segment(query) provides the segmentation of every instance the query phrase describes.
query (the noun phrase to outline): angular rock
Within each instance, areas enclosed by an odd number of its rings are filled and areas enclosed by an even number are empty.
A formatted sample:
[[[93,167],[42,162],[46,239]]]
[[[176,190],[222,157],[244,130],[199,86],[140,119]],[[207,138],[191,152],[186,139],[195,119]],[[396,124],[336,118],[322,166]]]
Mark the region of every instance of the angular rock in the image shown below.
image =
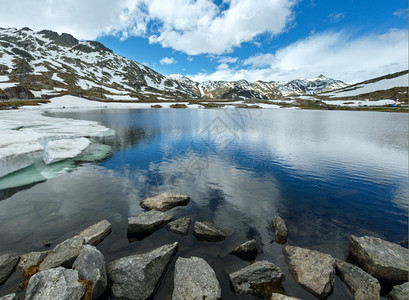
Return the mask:
[[[41,263],[44,259],[49,253],[51,251],[45,251],[41,252],[32,252],[25,254],[21,255],[20,258],[18,265],[18,267],[24,270],[31,266],[36,266]]]
[[[251,261],[255,260],[256,257],[258,253],[257,244],[256,246],[256,242],[253,238],[253,240],[248,241],[240,245],[230,252],[230,254],[232,254],[244,260]]]
[[[402,247],[397,244],[386,241],[379,238],[371,237],[370,236],[358,237],[351,234],[349,241],[349,247],[348,252],[361,267],[370,274],[378,279],[394,281],[408,281],[408,274],[409,270],[408,265],[408,249]]]
[[[135,236],[139,238],[143,238],[149,235],[155,231],[161,228],[171,221],[173,217],[165,213],[154,210],[150,210],[150,211],[142,213],[136,216],[128,218],[128,236]]]
[[[174,232],[178,234],[185,235],[189,232],[189,228],[191,223],[191,220],[193,219],[184,217],[173,221],[167,224],[166,229],[170,231]]]
[[[408,299],[409,291],[409,282],[405,282],[404,284],[398,285],[393,287],[391,291],[387,296],[387,299],[390,300],[406,300]]]
[[[81,237],[85,239],[85,243],[88,244],[95,246],[99,244],[104,238],[110,234],[112,230],[112,226],[111,223],[106,220],[103,220],[87,228],[77,235],[76,237]]]
[[[194,225],[193,234],[198,240],[208,241],[212,242],[216,242],[224,240],[226,238],[226,234],[218,228],[217,229],[216,225],[209,222],[201,222],[197,221]]]
[[[10,294],[0,297],[0,300],[17,300],[17,297],[15,293],[11,293],[13,294]]]
[[[91,245],[84,245],[79,255],[75,261],[72,268],[78,271],[78,275],[81,280],[92,280],[92,299],[95,299],[101,296],[105,291],[107,287],[107,277],[104,257],[101,252]]]
[[[20,257],[16,254],[5,254],[0,256],[0,284],[7,280],[8,278],[12,273]]]
[[[72,238],[64,241],[59,244],[53,249],[48,254],[40,265],[39,270],[42,271],[53,268],[61,266],[67,268],[71,268],[75,260],[78,256],[84,244],[84,238]]]
[[[274,292],[282,289],[282,282],[285,278],[284,275],[279,267],[267,261],[257,261],[251,265],[237,271],[229,275],[230,281],[236,293],[240,295],[247,294],[251,294],[256,296],[269,297]]]
[[[284,221],[280,216],[276,216],[273,218],[272,225],[275,236],[275,241],[280,244],[284,244],[286,241],[288,232]]]
[[[335,279],[335,259],[330,255],[322,253],[318,251],[291,246],[286,246],[283,251],[286,256],[287,263],[294,278],[301,286],[311,293],[320,298],[324,298],[330,295]]]
[[[358,267],[349,263],[340,260],[336,260],[335,265],[337,274],[340,278],[346,285],[354,296],[354,300],[379,300],[381,287],[379,281],[375,278]]]
[[[140,206],[145,209],[148,210],[166,211],[171,209],[177,206],[186,206],[190,200],[190,196],[180,194],[168,193],[163,193],[158,195],[151,197],[145,199],[140,202]]]
[[[152,296],[159,286],[162,277],[177,251],[178,247],[178,243],[165,245],[148,253],[134,255],[118,259],[109,264],[107,270],[109,279],[112,283],[111,288],[111,295],[113,299],[146,299]]]
[[[271,296],[270,300],[300,300],[302,299],[292,297],[285,295],[277,293],[273,293]]]
[[[32,300],[55,299],[64,300],[78,300],[82,299],[86,287],[78,281],[78,273],[76,270],[66,269],[62,267],[58,267],[58,268],[46,270],[33,275],[29,281],[26,293],[25,300]]]
[[[185,258],[179,257],[175,263],[174,288],[172,298],[174,300],[203,299],[221,299],[221,288],[214,271],[208,263],[201,258],[197,257]]]

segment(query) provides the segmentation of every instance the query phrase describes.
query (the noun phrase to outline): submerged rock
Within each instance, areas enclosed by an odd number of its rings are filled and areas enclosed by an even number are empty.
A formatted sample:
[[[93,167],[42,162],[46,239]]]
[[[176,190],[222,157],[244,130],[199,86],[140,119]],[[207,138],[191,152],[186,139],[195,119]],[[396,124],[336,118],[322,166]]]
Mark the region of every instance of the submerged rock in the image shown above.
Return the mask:
[[[400,281],[407,281],[409,269],[408,266],[408,249],[402,247],[397,244],[386,241],[379,238],[367,236],[359,237],[351,235],[349,241],[349,247],[348,252],[357,262],[362,268],[373,276],[381,280]]]
[[[174,289],[172,297],[173,300],[203,299],[221,299],[221,288],[217,279],[214,271],[208,263],[201,258],[197,257],[185,258],[179,257],[176,262],[175,266],[174,285]]]
[[[143,238],[151,234],[155,231],[161,228],[171,221],[173,217],[165,213],[154,210],[147,211],[149,212],[144,212],[136,216],[128,218],[128,236],[134,236],[139,238]]]
[[[36,266],[40,264],[49,253],[51,251],[45,251],[41,252],[31,252],[20,256],[20,261],[19,259],[18,267],[24,270],[31,266]]]
[[[177,251],[178,247],[178,243],[166,245],[144,254],[139,254],[121,258],[110,263],[107,268],[109,280],[111,281],[111,294],[114,299],[146,299],[152,296],[159,286],[162,277]]]
[[[273,293],[271,296],[270,300],[300,300],[302,299],[292,297],[285,295],[277,293]]]
[[[406,300],[408,299],[409,291],[409,282],[405,282],[404,284],[398,285],[393,287],[391,291],[387,296],[387,299],[390,300]]]
[[[84,238],[72,238],[66,240],[59,244],[53,249],[48,254],[40,265],[39,270],[42,271],[53,268],[61,266],[67,268],[71,268],[74,262],[78,256],[84,244]]]
[[[303,288],[320,298],[325,298],[331,294],[333,285],[335,280],[335,260],[331,255],[312,250],[291,246],[286,246],[283,251],[286,256],[287,263],[294,278]]]
[[[12,273],[20,257],[16,254],[5,254],[0,256],[0,284],[7,280],[8,278]]]
[[[148,210],[166,211],[171,209],[177,206],[186,206],[190,200],[190,196],[180,194],[168,193],[163,193],[158,195],[151,197],[145,199],[140,202],[140,206],[145,209]]]
[[[80,237],[84,238],[86,244],[89,244],[95,246],[99,244],[104,238],[110,234],[112,230],[112,226],[111,223],[106,220],[102,220],[93,225],[92,225],[84,230],[75,237]]]
[[[336,260],[335,264],[336,272],[339,277],[346,285],[349,289],[353,295],[355,300],[376,300],[380,299],[380,293],[381,287],[377,279],[373,277],[358,267],[349,263],[340,260]]]
[[[229,275],[230,281],[236,293],[240,295],[247,294],[251,294],[257,296],[269,297],[274,292],[278,290],[282,290],[282,281],[284,281],[284,275],[279,267],[267,261],[257,261],[251,265],[237,271]]]
[[[79,255],[75,261],[73,265],[73,269],[77,270],[79,278],[82,280],[92,281],[92,299],[95,299],[101,296],[105,291],[107,287],[107,277],[104,257],[101,252],[91,245],[84,245]]]
[[[256,241],[254,239],[249,241],[248,241],[240,245],[230,252],[230,254],[232,254],[242,259],[250,261],[256,260],[255,259],[258,253],[258,250],[256,245]]]
[[[166,229],[170,231],[174,232],[178,234],[185,235],[189,232],[189,228],[191,223],[192,218],[182,218],[175,220],[167,224]]]
[[[214,242],[222,241],[226,238],[226,234],[216,226],[216,225],[209,222],[201,222],[197,221],[194,225],[193,233],[195,237],[199,240]]]
[[[275,236],[275,241],[280,244],[284,244],[286,241],[288,232],[284,221],[280,216],[276,216],[273,218],[272,225]]]
[[[58,268],[46,270],[33,275],[29,281],[26,293],[25,300],[32,300],[55,299],[64,300],[78,300],[82,299],[86,287],[78,281],[78,273],[76,270],[66,269],[62,267],[58,267]]]

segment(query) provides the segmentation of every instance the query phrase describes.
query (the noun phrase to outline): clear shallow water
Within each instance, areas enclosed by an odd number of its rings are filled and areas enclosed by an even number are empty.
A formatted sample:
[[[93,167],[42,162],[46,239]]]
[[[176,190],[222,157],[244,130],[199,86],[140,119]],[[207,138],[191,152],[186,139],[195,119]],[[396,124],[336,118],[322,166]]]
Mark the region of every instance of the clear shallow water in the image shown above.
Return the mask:
[[[249,264],[227,253],[247,239],[256,238],[260,250],[257,260],[267,259],[279,265],[285,273],[284,289],[290,295],[306,299],[315,299],[295,283],[287,269],[282,253],[283,246],[270,242],[273,238],[271,220],[277,213],[283,217],[289,230],[288,244],[320,250],[341,259],[346,259],[349,235],[374,235],[396,243],[408,239],[408,114],[357,112],[269,110],[165,110],[135,110],[93,111],[53,113],[52,116],[94,120],[116,130],[117,135],[105,140],[113,149],[109,157],[102,161],[82,164],[73,172],[31,186],[0,191],[0,254],[12,251],[20,253],[43,250],[42,241],[47,239],[54,245],[78,232],[99,219],[108,219],[113,225],[113,233],[98,246],[108,262],[120,257],[149,250],[166,243],[179,242],[179,256],[200,256],[207,260],[215,270],[223,290],[223,299],[236,299],[235,294],[230,291],[227,274]],[[191,232],[183,237],[162,229],[142,241],[128,240],[126,236],[127,218],[142,211],[138,202],[147,196],[166,191],[173,191],[188,194],[192,199],[188,207],[176,208],[170,211],[174,218],[185,216],[198,220],[211,220],[230,234],[223,243],[197,242]],[[164,279],[155,299],[170,299],[173,283],[173,264]],[[350,297],[349,292],[337,278],[332,299],[344,299]],[[0,296],[11,290],[18,279],[16,275],[0,288]]]

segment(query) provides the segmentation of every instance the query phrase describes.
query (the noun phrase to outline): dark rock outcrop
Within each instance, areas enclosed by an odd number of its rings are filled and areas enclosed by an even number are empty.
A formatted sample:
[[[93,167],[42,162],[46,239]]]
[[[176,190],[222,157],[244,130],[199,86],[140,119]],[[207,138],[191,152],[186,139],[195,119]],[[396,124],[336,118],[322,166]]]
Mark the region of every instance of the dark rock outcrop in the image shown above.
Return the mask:
[[[402,247],[397,244],[386,241],[379,238],[367,236],[359,237],[351,235],[349,241],[349,245],[348,252],[357,263],[367,272],[378,279],[393,281],[407,281],[409,269],[408,266],[408,249]]]
[[[390,300],[406,300],[408,299],[409,291],[409,282],[405,282],[404,284],[398,285],[393,287],[391,291],[387,296],[387,299]]]
[[[249,294],[261,297],[269,297],[274,292],[282,289],[282,281],[284,281],[284,275],[279,267],[267,261],[258,261],[229,275],[230,281],[236,293],[240,295]]]
[[[111,295],[113,299],[147,299],[152,296],[160,284],[161,279],[171,261],[176,253],[178,248],[178,243],[167,245],[165,245],[148,253],[134,255],[118,259],[109,264],[107,270],[109,279],[112,283],[111,288]]]
[[[192,218],[182,218],[175,220],[167,224],[166,229],[170,231],[174,232],[178,234],[185,235],[189,232],[189,228],[191,223]]]
[[[16,254],[5,254],[0,256],[0,284],[7,280],[8,278],[12,273],[20,257]]]
[[[71,35],[66,33],[63,33],[57,37],[54,41],[58,44],[62,46],[68,47],[72,47],[76,46],[79,42],[78,40]]]
[[[294,278],[303,288],[320,298],[325,298],[331,294],[333,285],[335,280],[335,259],[330,255],[317,251],[291,246],[286,246],[283,251],[286,256],[286,260],[290,270]]]
[[[272,225],[275,236],[275,241],[280,244],[284,244],[286,242],[288,231],[284,221],[280,216],[276,216],[273,218]]]
[[[216,242],[224,240],[226,238],[226,234],[214,224],[213,224],[209,222],[201,222],[197,221],[194,225],[193,233],[195,237],[199,240],[204,241]]]
[[[136,237],[141,239],[151,234],[155,231],[161,228],[171,221],[173,217],[165,213],[154,210],[150,210],[150,211],[142,213],[136,216],[128,218],[128,237]]]
[[[257,244],[256,246],[256,242],[253,238],[253,240],[248,241],[240,245],[230,252],[230,254],[232,254],[242,259],[249,261],[254,261],[258,253]]]
[[[206,261],[201,258],[197,257],[185,258],[179,257],[175,263],[174,288],[172,298],[174,300],[203,299],[221,299],[221,289],[215,273],[211,266]]]
[[[34,95],[29,90],[24,87],[20,86],[15,86],[13,87],[8,87],[4,89],[4,93],[5,93],[8,99],[34,99]]]

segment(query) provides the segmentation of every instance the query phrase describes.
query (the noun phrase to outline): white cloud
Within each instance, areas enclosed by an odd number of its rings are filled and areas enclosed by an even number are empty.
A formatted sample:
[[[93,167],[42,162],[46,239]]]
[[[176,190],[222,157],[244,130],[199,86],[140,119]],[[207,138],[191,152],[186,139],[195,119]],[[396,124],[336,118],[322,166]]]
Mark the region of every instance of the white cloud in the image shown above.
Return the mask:
[[[267,33],[273,35],[277,35],[285,31],[293,16],[293,7],[298,0],[260,0],[256,3],[252,0],[233,0],[225,1],[218,6],[211,0],[100,0],[90,0],[86,1],[76,0],[49,0],[43,1],[21,0],[3,0],[0,18],[2,27],[15,27],[19,28],[28,26],[35,30],[48,29],[70,33],[81,39],[93,39],[102,35],[116,35],[124,39],[133,36],[141,36],[149,38],[150,43],[155,43],[181,51],[191,55],[206,53],[222,54],[230,51],[244,42],[251,42],[258,34]]]
[[[408,17],[408,8],[404,8],[406,9],[398,9],[395,11],[393,13],[394,16],[403,17]]]
[[[220,63],[236,63],[238,59],[238,57],[234,57],[227,56],[223,57],[220,57],[217,61]]]
[[[327,20],[332,23],[336,23],[343,19],[345,17],[345,13],[343,12],[339,13],[334,13],[330,14],[327,16]]]
[[[321,74],[350,83],[357,82],[385,74],[408,69],[408,30],[403,30],[392,29],[386,33],[379,35],[369,35],[351,39],[345,32],[326,32],[313,35],[298,41],[284,48],[279,49],[273,54],[259,54],[245,60],[242,69],[222,68],[218,67],[214,73],[208,74],[202,73],[188,76],[196,81],[210,80],[236,80],[245,79],[249,81],[256,81],[289,80],[299,77],[311,78]]]
[[[177,62],[173,57],[169,58],[171,57],[165,57],[160,60],[160,64],[165,65],[176,64]]]

